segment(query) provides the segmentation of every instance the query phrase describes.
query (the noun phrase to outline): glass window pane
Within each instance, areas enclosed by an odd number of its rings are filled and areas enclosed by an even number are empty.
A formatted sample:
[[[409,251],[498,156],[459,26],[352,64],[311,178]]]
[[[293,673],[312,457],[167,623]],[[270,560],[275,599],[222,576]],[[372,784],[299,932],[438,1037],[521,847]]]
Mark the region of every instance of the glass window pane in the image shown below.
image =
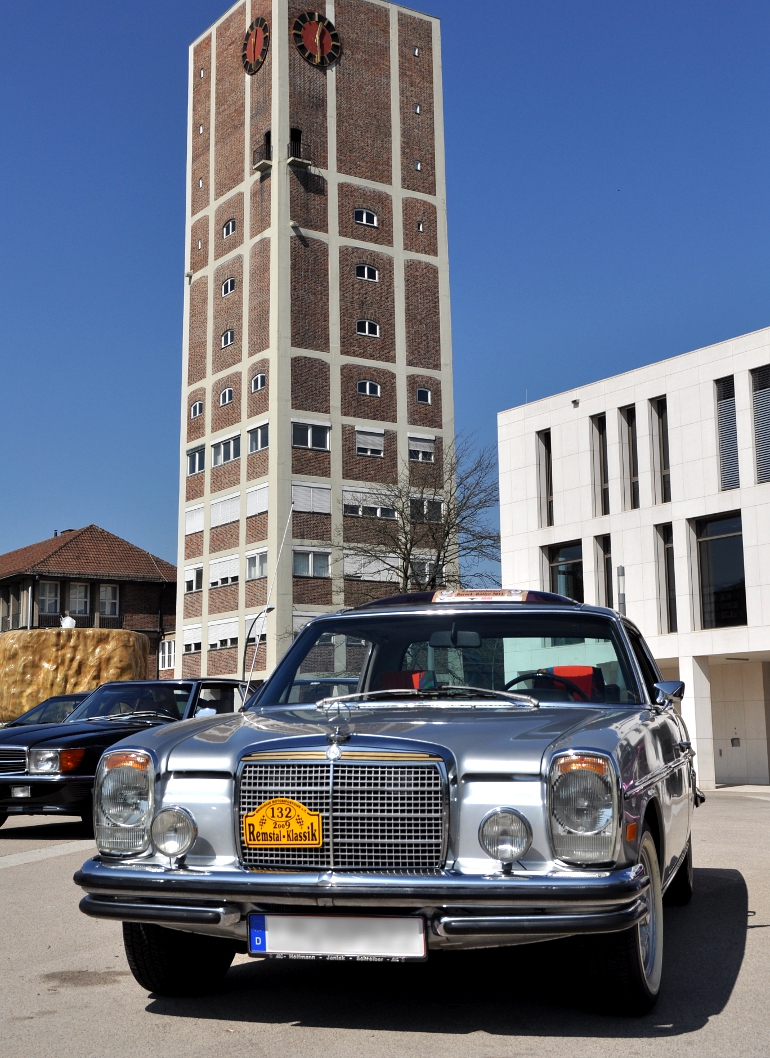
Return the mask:
[[[702,617],[704,629],[747,624],[742,534],[738,532],[728,536],[717,536],[718,529],[730,525],[740,525],[740,515],[732,517],[699,523],[698,557],[701,586]]]
[[[329,577],[329,555],[322,553],[315,553],[313,557],[313,574],[317,577]]]
[[[294,552],[294,576],[310,576],[310,555],[305,552]]]

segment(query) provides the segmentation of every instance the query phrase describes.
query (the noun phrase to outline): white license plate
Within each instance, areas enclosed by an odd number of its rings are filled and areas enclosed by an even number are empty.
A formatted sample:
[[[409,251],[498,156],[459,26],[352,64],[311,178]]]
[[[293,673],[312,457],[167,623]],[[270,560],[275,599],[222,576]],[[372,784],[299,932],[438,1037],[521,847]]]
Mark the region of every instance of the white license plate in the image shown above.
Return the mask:
[[[249,914],[249,954],[294,958],[353,959],[358,961],[421,959],[426,958],[425,924],[423,918],[407,918],[389,917]]]

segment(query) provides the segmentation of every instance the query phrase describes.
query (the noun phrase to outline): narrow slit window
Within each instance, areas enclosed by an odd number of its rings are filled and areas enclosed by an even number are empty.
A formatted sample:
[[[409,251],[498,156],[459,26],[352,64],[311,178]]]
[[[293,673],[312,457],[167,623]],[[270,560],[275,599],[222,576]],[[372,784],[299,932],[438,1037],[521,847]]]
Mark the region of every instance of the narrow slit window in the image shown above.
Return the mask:
[[[676,588],[674,554],[673,533],[672,523],[657,526],[659,541],[659,572],[661,627],[664,633],[675,633],[678,629],[676,599]]]
[[[553,526],[553,489],[552,466],[552,439],[551,430],[544,430],[537,433],[538,490],[541,528]]]
[[[653,431],[653,461],[655,472],[655,503],[666,503],[671,501],[670,466],[667,402],[666,397],[658,397],[651,402]]]
[[[640,505],[639,486],[637,421],[635,405],[631,405],[620,410],[622,429],[623,451],[624,495],[624,509],[638,509]]]
[[[730,376],[716,380],[718,445],[719,449],[720,488],[724,491],[740,487],[739,473],[735,400],[734,377]]]
[[[613,609],[613,585],[611,539],[611,535],[607,534],[596,538],[597,550],[598,596],[599,604]]]
[[[414,106],[414,113],[418,115],[421,113],[421,107],[419,103],[415,103]]]
[[[594,477],[595,514],[604,516],[610,513],[608,456],[606,413],[592,417],[592,457]]]
[[[756,471],[757,483],[763,483],[770,482],[770,364],[752,371],[752,377]]]

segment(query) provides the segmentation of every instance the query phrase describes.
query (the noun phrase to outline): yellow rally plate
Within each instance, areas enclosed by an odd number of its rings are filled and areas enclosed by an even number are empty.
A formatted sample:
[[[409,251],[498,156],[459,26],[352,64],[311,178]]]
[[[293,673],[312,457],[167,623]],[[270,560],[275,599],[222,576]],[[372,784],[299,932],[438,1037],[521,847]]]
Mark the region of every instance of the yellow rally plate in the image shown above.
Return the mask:
[[[254,810],[243,817],[243,838],[245,846],[250,848],[265,847],[320,847],[322,843],[322,820],[321,813],[313,812],[297,801],[285,798],[273,798],[263,803]]]

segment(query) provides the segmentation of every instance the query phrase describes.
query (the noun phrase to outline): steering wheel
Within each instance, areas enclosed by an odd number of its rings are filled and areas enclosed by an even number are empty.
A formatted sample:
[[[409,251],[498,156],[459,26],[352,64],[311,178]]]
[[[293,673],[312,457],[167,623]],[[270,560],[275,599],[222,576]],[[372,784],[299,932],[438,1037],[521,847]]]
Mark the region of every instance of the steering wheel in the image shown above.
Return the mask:
[[[540,670],[533,670],[533,671],[521,674],[506,683],[503,690],[507,691],[514,685],[527,679],[543,678],[562,685],[567,691],[576,693],[584,701],[589,701],[588,697],[582,689],[572,681],[564,677],[551,673]]]

